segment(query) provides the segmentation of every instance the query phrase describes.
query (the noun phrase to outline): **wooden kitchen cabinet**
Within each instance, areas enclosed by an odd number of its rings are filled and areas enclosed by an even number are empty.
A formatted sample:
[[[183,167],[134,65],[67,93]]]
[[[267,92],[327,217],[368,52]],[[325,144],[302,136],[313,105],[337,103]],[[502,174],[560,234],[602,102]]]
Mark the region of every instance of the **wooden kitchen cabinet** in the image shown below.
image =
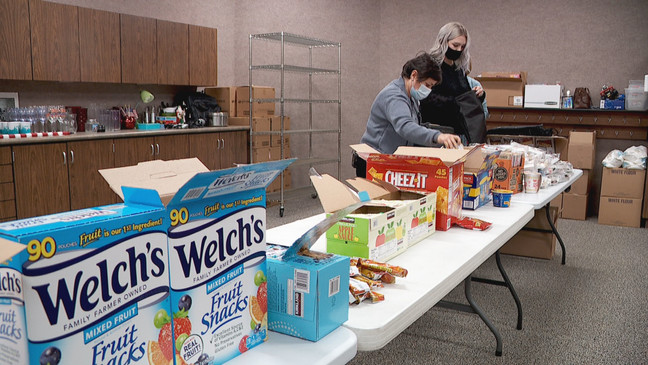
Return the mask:
[[[157,20],[157,73],[158,75],[157,84],[184,85],[189,85],[189,57],[188,34],[188,25],[184,24],[160,20]]]
[[[120,17],[121,41],[121,53],[122,83],[156,84],[158,80],[157,69],[157,43],[156,20],[151,18],[145,18],[136,16],[121,14]]]
[[[31,80],[32,76],[31,43],[30,37],[29,12],[29,7],[28,0],[0,0],[0,50],[0,79]]]
[[[70,210],[70,202],[68,172],[68,156],[66,143],[48,143],[46,144],[23,145],[13,146],[14,162],[14,175],[16,198],[17,219],[26,218]]]
[[[189,46],[188,50],[189,58],[189,84],[197,86],[213,86],[218,85],[217,68],[217,29],[198,26],[193,25],[189,25]]]
[[[34,80],[63,81],[80,81],[80,67],[79,28],[78,7],[39,0],[29,0],[29,18],[31,26],[31,49]]]
[[[104,140],[71,142],[67,143],[68,155],[69,189],[70,191],[70,209],[74,210],[110,204],[118,202],[118,197],[110,188],[108,184],[98,171],[102,169],[114,168],[113,140],[109,139]]]
[[[80,77],[82,82],[104,82],[117,83],[121,82],[120,37],[120,15],[116,13],[86,8],[78,8],[79,16],[79,44],[81,52],[80,55]]]
[[[15,197],[14,190],[14,180],[12,166],[11,147],[0,147],[0,222],[15,219],[16,217]]]
[[[169,160],[189,158],[190,157],[189,142],[189,136],[185,134],[180,135],[160,136],[155,136],[155,159],[164,160]]]
[[[237,163],[249,163],[249,152],[247,148],[249,131],[235,131],[233,132],[209,133],[196,134],[190,136],[189,144],[190,156],[199,158],[208,169],[213,170],[223,169],[233,167]]]
[[[135,165],[140,162],[149,161],[155,158],[155,137],[136,137],[134,138],[126,138],[114,139],[114,159],[115,167],[121,167]]]

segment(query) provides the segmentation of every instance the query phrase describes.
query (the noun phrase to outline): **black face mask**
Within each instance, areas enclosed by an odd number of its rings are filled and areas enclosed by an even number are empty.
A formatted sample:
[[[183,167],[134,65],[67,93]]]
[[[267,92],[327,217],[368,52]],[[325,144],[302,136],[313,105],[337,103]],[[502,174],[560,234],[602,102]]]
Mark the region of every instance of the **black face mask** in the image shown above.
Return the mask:
[[[462,51],[458,51],[450,48],[448,48],[445,54],[446,57],[450,60],[454,61],[461,57],[462,53]]]

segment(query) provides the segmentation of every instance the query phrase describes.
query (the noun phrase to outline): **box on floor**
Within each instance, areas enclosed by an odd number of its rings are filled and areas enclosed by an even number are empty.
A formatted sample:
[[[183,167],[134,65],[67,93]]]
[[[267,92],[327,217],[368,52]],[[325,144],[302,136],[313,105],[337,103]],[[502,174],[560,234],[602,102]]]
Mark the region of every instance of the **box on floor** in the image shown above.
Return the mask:
[[[590,170],[594,168],[596,157],[595,158],[596,146],[596,136],[595,132],[582,132],[570,131],[569,136],[569,145],[567,155],[567,160],[571,163],[574,168]]]
[[[122,187],[129,186],[137,191],[136,198],[153,193],[165,204],[164,216],[170,218],[166,228],[168,239],[168,258],[171,311],[167,314],[173,321],[174,328],[183,327],[189,335],[179,348],[172,342],[173,359],[180,359],[187,363],[196,363],[201,354],[206,354],[216,362],[222,363],[267,340],[267,303],[265,226],[266,222],[266,202],[265,189],[294,159],[242,166],[210,172],[197,158],[171,161],[151,161],[128,167],[99,170],[112,189],[121,196]],[[253,321],[257,326],[250,326]]]
[[[561,217],[566,219],[581,220],[585,220],[587,216],[587,212],[588,194],[576,194],[569,192],[571,193],[563,193],[563,208],[561,213]]]
[[[541,209],[535,210],[534,217],[500,249],[501,253],[506,254],[545,259],[551,259],[554,255],[556,239],[547,220],[545,207]],[[558,209],[554,207],[550,207],[550,216],[554,225],[557,227],[558,213]],[[541,232],[536,230],[542,230],[547,232]],[[525,230],[526,227],[531,230]]]
[[[515,107],[522,108],[524,99],[524,89],[527,81],[527,73],[523,71],[510,73],[504,72],[484,72],[474,79],[480,82],[487,95],[489,107]]]
[[[646,175],[646,170],[639,170],[619,168],[608,168],[604,167],[602,174],[598,222],[600,224],[633,227],[641,227],[642,205]]]

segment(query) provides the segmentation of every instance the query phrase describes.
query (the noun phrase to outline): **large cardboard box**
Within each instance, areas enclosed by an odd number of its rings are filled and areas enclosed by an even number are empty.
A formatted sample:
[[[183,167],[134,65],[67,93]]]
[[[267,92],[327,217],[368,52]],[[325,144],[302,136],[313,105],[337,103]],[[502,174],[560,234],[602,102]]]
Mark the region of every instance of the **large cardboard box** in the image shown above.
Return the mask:
[[[600,200],[599,209],[598,223],[601,224],[618,226],[633,227],[638,228],[641,224],[641,210],[642,198],[633,198],[615,197],[601,196]]]
[[[643,197],[645,177],[646,177],[646,170],[640,170],[620,168],[608,168],[604,167],[602,172],[601,189],[601,197],[612,197],[635,198],[641,199]]]
[[[571,131],[569,135],[569,144],[567,156],[567,159],[575,168],[592,170],[595,164],[596,138],[595,132],[581,132]]]
[[[275,132],[281,131],[281,116],[275,116],[270,117],[271,123],[271,130]],[[276,147],[281,145],[281,134],[273,134],[271,138],[271,146]],[[290,116],[284,116],[284,131],[290,129]],[[289,135],[284,133],[284,146],[288,146],[290,141]]]
[[[268,245],[267,252],[267,270],[269,279],[268,284],[268,325],[271,330],[316,342],[348,320],[349,299],[348,295],[350,258],[345,256],[332,255],[328,257],[317,259],[299,255],[283,257],[287,248],[279,245]]]
[[[512,73],[502,72],[484,72],[475,79],[480,82],[486,93],[487,97],[488,106],[495,107],[515,107],[522,108],[524,99],[524,88],[526,84],[527,76],[527,72],[516,72]]]
[[[236,88],[236,99],[237,103],[236,108],[236,116],[241,117],[250,116],[250,95],[249,86],[241,86]],[[253,103],[253,117],[269,117],[275,115],[275,103],[266,101],[257,101]],[[275,99],[275,89],[271,87],[261,86],[252,86],[252,99]]]
[[[490,201],[493,170],[493,162],[499,155],[501,151],[496,151],[487,153],[482,150],[481,153],[474,153],[468,156],[464,164],[463,187],[463,209],[475,210],[479,207],[484,205]]]
[[[188,335],[180,347],[174,337],[173,347],[175,363],[197,363],[201,355],[205,354],[216,363],[223,363],[264,342],[267,338],[267,289],[265,228],[266,224],[266,188],[293,160],[246,165],[209,172],[196,158],[171,161],[149,161],[133,166],[99,171],[118,194],[122,186],[131,186],[140,190],[139,196],[150,189],[166,204],[168,246],[168,257],[171,311],[168,315],[172,319],[175,330]],[[155,316],[146,316],[150,328]],[[141,250],[148,246],[142,243]]]
[[[540,108],[559,109],[561,105],[561,85],[556,85],[531,84],[525,86],[524,101],[524,108]]]
[[[563,208],[562,212],[561,217],[565,219],[581,220],[585,220],[587,216],[587,212],[588,194],[576,194],[571,192],[569,193],[563,193]]]
[[[648,175],[647,176],[646,180],[644,184],[645,185],[644,196],[644,200],[642,212],[642,218],[647,219],[648,219]],[[646,228],[648,228],[648,224],[646,224]],[[648,170],[647,169],[647,174],[648,174]]]
[[[147,358],[151,351],[150,343],[163,350],[171,362],[174,345],[170,336],[159,336],[161,330],[153,325],[158,312],[169,313],[171,309],[169,298],[169,270],[166,228],[168,224],[168,217],[156,192],[124,188],[125,203],[123,203],[12,221],[0,224],[0,248],[14,247],[17,242],[27,245],[27,250],[0,264],[2,316],[2,335],[0,339],[0,361],[4,364],[43,364],[43,358],[60,358],[60,364],[118,363],[122,359]]]
[[[204,89],[204,93],[211,96],[215,98],[222,111],[228,113],[229,117],[236,117],[236,87],[232,86],[227,87],[208,87]]]
[[[401,189],[423,192],[436,192],[437,205],[436,210],[436,229],[443,231],[448,230],[456,219],[461,217],[463,190],[463,178],[464,162],[468,155],[479,149],[448,149],[401,146],[391,155],[372,153],[370,147],[363,145],[350,146],[360,154],[367,157],[367,179],[372,180],[384,180]]]
[[[252,117],[252,130],[256,132],[266,132],[271,130],[271,125],[270,118],[266,117]],[[245,117],[233,117],[228,119],[228,124],[234,126],[250,126],[250,121],[249,116]]]
[[[574,194],[584,195],[588,194],[590,189],[592,178],[591,170],[583,169],[583,175],[576,180],[571,186],[569,193]]]
[[[383,262],[388,260],[404,252],[408,247],[405,239],[407,232],[407,226],[404,218],[407,212],[407,207],[393,207],[383,203],[367,203],[339,221],[326,231],[327,245],[327,252],[353,257],[361,257]],[[361,200],[356,195],[348,186],[327,174],[319,176],[311,176],[311,180],[318,194],[321,203],[328,216]]]
[[[391,184],[381,180],[376,180],[372,181],[361,178],[347,179],[347,183],[357,191],[366,191],[369,197],[394,208],[406,207],[402,223],[405,231],[405,242],[409,248],[435,232],[436,222],[436,193],[423,193],[400,190]],[[397,227],[401,225],[399,220]]]
[[[545,259],[550,259],[554,256],[556,239],[547,220],[545,209],[535,210],[534,218],[521,230],[512,237],[505,245],[501,247],[500,252],[506,254]],[[558,209],[550,206],[550,217],[557,228]],[[536,230],[543,230],[548,232],[541,232]],[[533,230],[524,230],[528,228]]]

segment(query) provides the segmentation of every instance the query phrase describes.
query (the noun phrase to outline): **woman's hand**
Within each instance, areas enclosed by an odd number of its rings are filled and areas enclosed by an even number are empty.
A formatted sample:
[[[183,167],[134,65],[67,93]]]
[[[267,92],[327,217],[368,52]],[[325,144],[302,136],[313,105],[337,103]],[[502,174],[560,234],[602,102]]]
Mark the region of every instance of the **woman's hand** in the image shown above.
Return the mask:
[[[481,97],[484,93],[484,91],[482,87],[480,86],[476,86],[471,89],[475,91],[477,97]]]
[[[459,136],[453,134],[449,134],[441,133],[437,138],[437,143],[442,144],[447,148],[456,148],[461,144],[461,140]]]

